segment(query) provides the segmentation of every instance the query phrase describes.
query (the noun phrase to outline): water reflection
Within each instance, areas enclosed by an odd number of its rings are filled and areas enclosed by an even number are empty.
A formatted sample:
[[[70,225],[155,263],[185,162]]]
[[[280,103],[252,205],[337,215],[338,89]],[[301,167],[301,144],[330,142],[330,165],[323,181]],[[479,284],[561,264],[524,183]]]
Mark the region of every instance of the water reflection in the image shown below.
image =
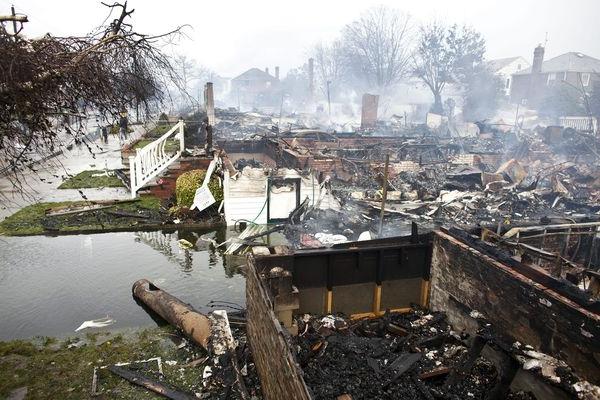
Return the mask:
[[[148,245],[165,256],[170,261],[178,264],[182,272],[190,272],[193,268],[193,258],[189,250],[180,248],[177,243],[180,234],[165,233],[158,231],[152,232],[139,232],[135,233],[137,241],[139,241]],[[209,264],[214,265],[216,259],[210,259]],[[174,250],[174,243],[176,248]]]
[[[85,320],[109,316],[118,321],[112,328],[154,325],[152,318],[131,299],[131,285],[140,278],[147,278],[200,311],[211,311],[211,301],[226,301],[243,305],[245,301],[245,283],[237,264],[229,263],[223,253],[225,246],[216,248],[212,241],[220,243],[233,233],[220,230],[212,232],[194,232],[184,231],[168,233],[156,232],[121,233],[53,237],[8,237],[0,240],[0,291],[2,298],[0,305],[0,339],[20,338],[41,335],[57,336],[72,334],[74,329]],[[181,249],[177,241],[184,238],[197,246],[194,250]]]
[[[139,232],[135,233],[137,241],[148,245],[163,255],[170,261],[178,265],[182,272],[188,273],[193,270],[194,253],[203,253],[208,255],[208,267],[212,268],[216,266],[222,265],[226,276],[231,278],[236,274],[240,273],[240,265],[244,263],[244,257],[228,257],[224,254],[226,247],[218,245],[225,242],[228,234],[233,235],[237,235],[237,233],[223,228],[209,232],[198,232],[186,230],[180,230],[172,233],[168,233],[159,231],[149,232]],[[177,243],[182,239],[194,245],[193,249],[184,248]]]

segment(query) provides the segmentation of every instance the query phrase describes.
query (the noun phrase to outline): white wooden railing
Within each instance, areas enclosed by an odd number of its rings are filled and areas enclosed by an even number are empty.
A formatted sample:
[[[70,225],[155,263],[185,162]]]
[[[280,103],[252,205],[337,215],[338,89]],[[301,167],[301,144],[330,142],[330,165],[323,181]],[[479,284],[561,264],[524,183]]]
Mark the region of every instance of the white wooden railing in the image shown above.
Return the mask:
[[[180,157],[184,149],[184,122],[181,120],[157,140],[140,149],[136,149],[136,155],[129,157],[130,177],[131,197],[135,198],[138,190],[163,171],[171,164]],[[179,149],[174,153],[166,153],[165,148],[169,139],[179,139]]]
[[[584,132],[594,133],[598,132],[598,122],[597,118],[589,117],[570,117],[560,117],[560,124],[561,126],[570,128]]]

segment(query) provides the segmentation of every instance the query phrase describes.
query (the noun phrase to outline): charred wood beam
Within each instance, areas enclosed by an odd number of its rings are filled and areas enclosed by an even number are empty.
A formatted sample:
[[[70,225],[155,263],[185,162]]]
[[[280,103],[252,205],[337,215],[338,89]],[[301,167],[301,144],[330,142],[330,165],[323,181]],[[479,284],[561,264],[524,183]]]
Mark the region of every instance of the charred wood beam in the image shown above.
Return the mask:
[[[519,370],[521,366],[519,362],[513,358],[510,354],[504,352],[500,352],[501,358],[499,369],[499,378],[496,384],[488,394],[485,400],[499,400],[506,399],[509,395],[511,383]]]
[[[422,353],[406,353],[401,355],[387,367],[395,372],[389,380],[383,387],[386,388],[388,387],[414,366],[414,364],[422,358]]]

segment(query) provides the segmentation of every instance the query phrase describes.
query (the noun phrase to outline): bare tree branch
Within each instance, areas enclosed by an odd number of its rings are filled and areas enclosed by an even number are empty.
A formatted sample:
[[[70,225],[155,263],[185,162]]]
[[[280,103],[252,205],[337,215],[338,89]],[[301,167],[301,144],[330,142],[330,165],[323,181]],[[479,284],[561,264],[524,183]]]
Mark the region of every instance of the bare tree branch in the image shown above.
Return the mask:
[[[111,9],[120,9],[119,17],[86,36],[55,37],[49,34],[39,39],[20,38],[16,40],[0,26],[0,171],[8,172],[14,184],[19,180],[19,171],[35,160],[57,150],[68,135],[79,141],[87,133],[84,122],[76,117],[74,125],[72,115],[86,115],[91,112],[102,115],[107,121],[115,121],[120,109],[140,105],[146,113],[155,108],[168,96],[167,85],[180,85],[179,78],[169,59],[155,43],[162,38],[171,39],[181,34],[181,27],[165,34],[149,35],[136,32],[128,22],[134,11],[127,8],[127,2],[109,4],[102,3]]]
[[[357,20],[346,26],[343,31],[343,40],[348,64],[356,76],[364,80],[382,90],[398,82],[408,72],[411,52],[411,20],[410,16],[384,6],[380,6],[369,9]]]

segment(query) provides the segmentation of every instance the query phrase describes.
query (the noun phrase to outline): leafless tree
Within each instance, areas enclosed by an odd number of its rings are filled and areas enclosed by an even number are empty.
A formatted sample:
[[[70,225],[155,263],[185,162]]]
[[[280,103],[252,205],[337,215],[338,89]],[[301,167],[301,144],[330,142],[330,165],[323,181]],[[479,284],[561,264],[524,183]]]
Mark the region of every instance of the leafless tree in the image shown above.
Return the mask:
[[[197,62],[193,59],[184,54],[179,54],[174,57],[173,63],[173,67],[177,73],[180,79],[180,86],[174,85],[171,88],[173,92],[173,97],[177,99],[177,108],[184,109],[190,106],[197,105],[198,101],[193,96],[189,94],[192,87],[193,82],[198,79]]]
[[[200,64],[194,59],[183,54],[179,54],[174,57],[173,66],[180,79],[180,86],[172,86],[173,98],[177,98],[177,104],[175,104],[180,111],[184,112],[189,111],[190,107],[197,107],[203,102],[202,90],[206,82],[210,82],[219,77],[216,73],[210,69]]]
[[[378,89],[383,90],[396,83],[408,72],[411,52],[411,17],[394,9],[383,6],[379,6],[370,9],[363,13],[359,19],[347,25],[343,30],[343,41],[348,64],[357,78],[361,79]]]
[[[325,44],[321,43],[314,46],[312,50],[312,55],[315,61],[315,74],[318,85],[322,90],[324,95],[327,95],[327,82],[331,82],[331,87],[334,92],[343,82],[347,71],[344,56],[343,47],[341,41],[337,40],[329,44]]]
[[[193,59],[183,54],[180,54],[175,57],[174,63],[174,67],[178,72],[181,81],[181,85],[186,92],[190,87],[192,81],[197,79],[196,60]]]
[[[77,124],[65,123],[70,116],[76,116],[81,122],[90,111],[101,114],[108,120],[115,120],[120,109],[140,105],[147,112],[165,99],[167,85],[179,81],[169,59],[159,48],[159,41],[172,40],[181,33],[181,27],[160,35],[138,34],[129,22],[134,9],[128,9],[126,3],[103,4],[110,10],[104,24],[86,36],[56,37],[48,34],[38,39],[32,39],[10,32],[0,23],[0,168],[15,185],[19,184],[19,171],[40,157],[40,153],[52,152],[59,146],[66,135],[85,143],[86,126],[83,122]],[[118,15],[110,21],[113,11]]]
[[[420,28],[418,43],[413,59],[413,70],[415,75],[420,78],[431,91],[434,97],[434,104],[432,111],[441,114],[443,110],[441,95],[446,85],[453,82],[463,82],[473,73],[473,68],[482,62],[485,51],[485,42],[479,33],[465,26],[461,27],[454,25],[447,27],[437,21]]]

